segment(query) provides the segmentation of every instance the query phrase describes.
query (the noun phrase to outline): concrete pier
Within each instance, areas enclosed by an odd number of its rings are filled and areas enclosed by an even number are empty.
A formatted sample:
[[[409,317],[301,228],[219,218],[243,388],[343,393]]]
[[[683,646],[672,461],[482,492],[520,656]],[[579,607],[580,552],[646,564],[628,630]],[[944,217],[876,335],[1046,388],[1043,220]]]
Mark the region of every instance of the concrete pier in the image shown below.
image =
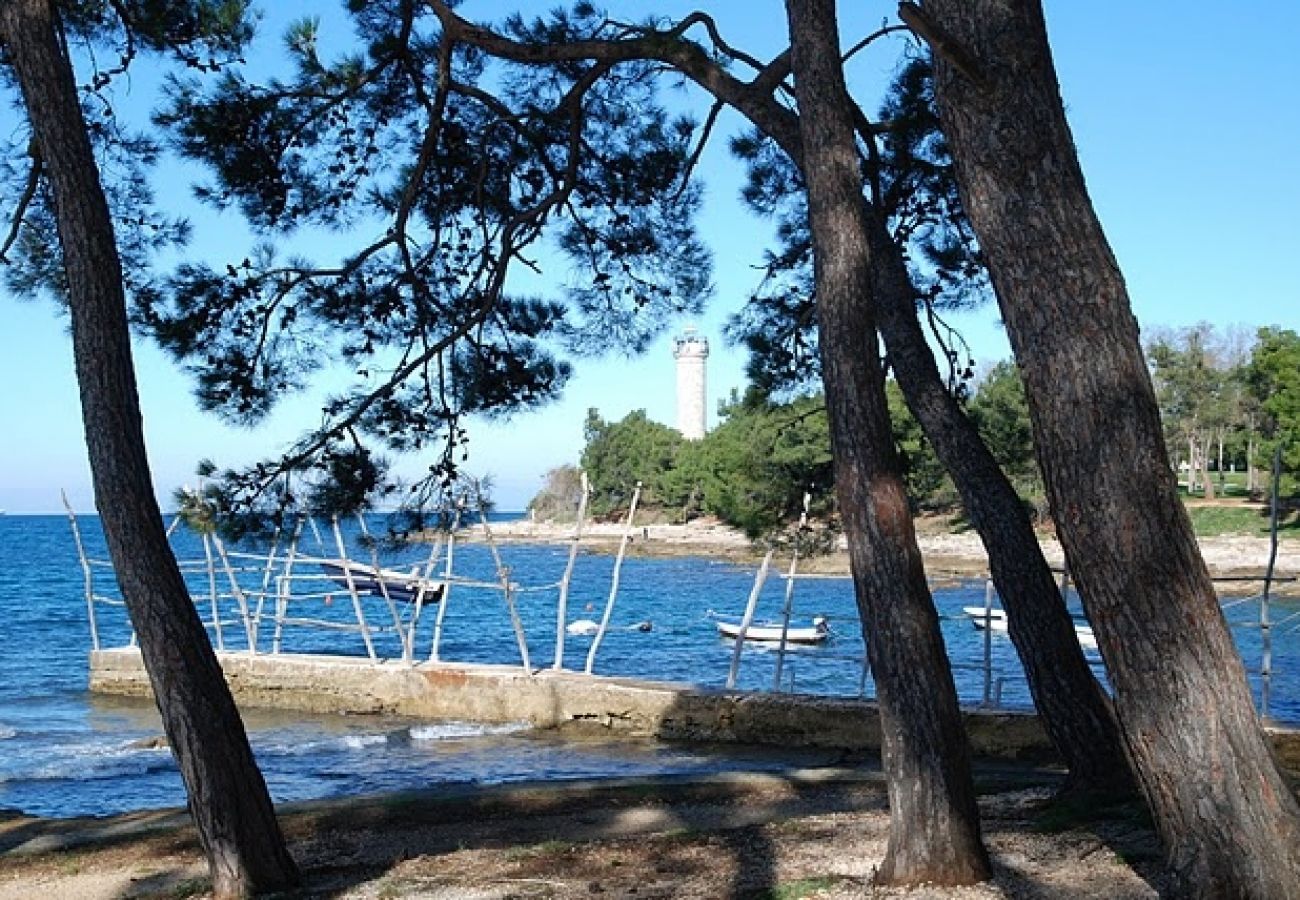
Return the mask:
[[[527,723],[534,727],[600,735],[860,750],[880,749],[880,723],[876,705],[866,701],[801,695],[711,690],[688,684],[644,681],[545,670],[528,677],[518,666],[437,663],[409,664],[397,660],[376,662],[356,657],[217,653],[236,700],[242,705],[324,713],[391,714],[435,721],[448,720],[490,723]],[[1054,753],[1034,714],[970,709],[964,715],[974,754],[988,758],[1050,760]],[[152,692],[137,648],[93,651],[90,661],[90,690],[106,695],[149,697]],[[1300,773],[1300,732],[1276,728],[1268,730],[1279,760],[1287,770]]]

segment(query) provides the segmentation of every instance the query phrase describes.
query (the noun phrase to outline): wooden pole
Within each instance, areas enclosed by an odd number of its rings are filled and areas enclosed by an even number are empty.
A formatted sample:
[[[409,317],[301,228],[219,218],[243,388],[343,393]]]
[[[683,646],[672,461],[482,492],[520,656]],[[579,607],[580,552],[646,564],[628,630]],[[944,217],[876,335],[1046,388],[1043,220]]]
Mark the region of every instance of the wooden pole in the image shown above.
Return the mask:
[[[1283,443],[1280,439],[1272,462],[1272,476],[1270,512],[1270,554],[1265,576],[1260,607],[1260,622],[1262,647],[1261,666],[1261,715],[1265,718],[1269,717],[1272,665],[1272,647],[1270,613],[1270,595],[1278,550],[1281,465],[1283,452]]]
[[[576,561],[589,495],[589,483],[587,474],[584,470],[580,475],[582,492],[579,502],[575,527],[569,554],[560,584],[557,603],[556,634],[553,668],[558,671],[563,669],[567,620],[567,604],[570,584]]]
[[[991,704],[992,696],[992,662],[991,658],[992,636],[992,607],[995,585],[991,578],[986,581],[985,600],[984,607],[985,625],[983,637],[983,705],[987,707]]]
[[[413,661],[416,634],[423,609],[426,590],[433,571],[441,554],[442,537],[439,533],[433,541],[428,558],[422,572],[413,601],[411,619],[406,632],[406,638],[403,648],[403,660],[409,663]],[[445,595],[446,584],[442,589]]]
[[[224,651],[224,635],[221,621],[219,600],[216,585],[215,565],[212,554],[210,537],[206,532],[201,534],[205,557],[212,614],[212,622],[216,639],[217,650]]]
[[[370,553],[376,580],[383,598],[388,607],[400,642],[403,649],[403,658],[405,659],[406,636],[400,613],[396,604],[392,599],[385,580],[382,576],[377,547],[368,530],[363,514],[358,511],[357,515],[360,531],[370,545]]]
[[[369,657],[374,661],[377,657],[368,625],[366,621],[362,602],[354,582],[349,559],[337,517],[333,517],[332,522],[332,527],[348,592],[351,596],[358,625]]]
[[[531,677],[532,671],[525,631],[515,604],[513,587],[510,581],[510,569],[504,564],[490,527],[486,514],[481,494],[479,494],[479,517],[484,530],[484,534],[494,560],[501,583],[504,598],[516,638],[523,668]]]
[[[446,612],[448,607],[452,588],[455,542],[455,534],[460,524],[463,508],[463,501],[457,505],[448,533],[447,544],[447,553],[444,571],[444,583],[442,596],[435,622],[434,634],[431,645],[430,661],[439,661],[440,645]]]
[[[93,573],[87,557],[77,521],[69,502],[65,491],[61,491],[62,502],[69,517],[70,523],[83,574],[83,584],[93,650],[100,651],[100,640],[98,631],[93,588]]]
[[[800,543],[807,525],[807,520],[810,503],[810,492],[803,495],[802,510],[795,536],[795,542],[787,577],[782,614],[782,630],[774,673],[772,691],[779,692],[787,646],[788,631],[793,608],[793,595],[799,555]]]
[[[224,545],[220,538],[213,534],[212,540],[231,588],[232,593],[238,605],[245,631],[248,650],[250,654],[256,654],[255,639],[255,632],[251,621],[247,598],[230,564]]]
[[[752,621],[759,598],[767,576],[774,550],[770,549],[766,554],[758,571],[752,588],[734,645],[728,676],[726,682],[726,689],[734,689],[737,679],[741,655],[748,629]]]
[[[296,558],[298,546],[303,526],[303,520],[299,519],[296,524],[291,544],[286,556],[285,566],[283,574],[277,578],[277,591],[275,624],[273,636],[273,654],[280,654],[282,645],[283,623],[287,613],[288,603],[292,590],[292,571]]]
[[[255,649],[259,636],[259,631],[269,587],[275,559],[278,551],[278,542],[281,532],[278,526],[274,533],[271,544],[263,571],[257,603],[253,615],[253,645]]]
[[[619,586],[622,566],[627,546],[630,540],[636,512],[643,484],[637,481],[614,566],[611,582],[611,588],[598,630],[589,649],[584,670],[587,675],[592,674],[597,653],[607,629],[615,603]]]

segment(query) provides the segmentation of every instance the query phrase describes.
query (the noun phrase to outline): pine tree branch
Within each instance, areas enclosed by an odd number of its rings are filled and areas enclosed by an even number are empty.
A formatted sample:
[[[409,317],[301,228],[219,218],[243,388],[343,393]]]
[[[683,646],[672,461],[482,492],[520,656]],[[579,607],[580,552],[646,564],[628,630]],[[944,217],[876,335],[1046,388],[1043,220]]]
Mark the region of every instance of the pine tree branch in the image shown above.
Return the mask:
[[[987,93],[991,90],[991,85],[971,52],[963,45],[930,19],[916,3],[906,1],[899,4],[898,15],[915,34],[926,42],[935,54],[941,56],[951,64],[980,92]]]
[[[0,263],[9,264],[7,255],[15,243],[19,235],[25,214],[34,198],[39,185],[43,170],[42,158],[39,149],[33,140],[29,148],[31,163],[25,187],[12,216],[9,231],[3,244],[0,248]]]

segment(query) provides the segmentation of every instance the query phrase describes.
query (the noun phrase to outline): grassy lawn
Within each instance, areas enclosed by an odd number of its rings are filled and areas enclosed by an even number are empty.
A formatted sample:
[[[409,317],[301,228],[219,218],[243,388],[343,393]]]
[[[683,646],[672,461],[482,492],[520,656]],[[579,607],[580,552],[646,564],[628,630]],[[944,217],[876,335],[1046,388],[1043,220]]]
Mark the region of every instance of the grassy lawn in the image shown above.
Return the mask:
[[[1196,534],[1203,537],[1225,534],[1237,534],[1264,537],[1268,537],[1270,522],[1267,508],[1253,505],[1202,506],[1191,504],[1188,509]],[[1279,536],[1284,539],[1300,539],[1300,518],[1295,511],[1291,511],[1280,519]]]

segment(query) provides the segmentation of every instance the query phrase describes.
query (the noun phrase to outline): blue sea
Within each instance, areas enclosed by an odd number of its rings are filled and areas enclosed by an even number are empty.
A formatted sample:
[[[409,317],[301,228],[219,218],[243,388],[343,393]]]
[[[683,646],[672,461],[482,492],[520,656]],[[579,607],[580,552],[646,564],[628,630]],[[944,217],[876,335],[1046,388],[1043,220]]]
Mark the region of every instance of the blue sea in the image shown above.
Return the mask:
[[[99,815],[184,804],[183,786],[168,750],[149,748],[162,729],[152,703],[92,696],[86,689],[91,636],[81,567],[67,516],[0,516],[0,806],[44,816]],[[363,716],[326,716],[248,709],[244,718],[260,765],[276,802],[447,784],[774,768],[789,762],[766,753],[635,742],[610,746],[571,741],[524,728]],[[733,645],[717,637],[714,616],[740,616],[755,581],[755,568],[697,558],[652,559],[626,558],[608,632],[594,664],[596,674],[674,680],[721,688],[728,677]],[[797,580],[793,598],[796,625],[824,615],[832,625],[832,638],[817,647],[792,649],[783,662],[780,690],[811,694],[871,697],[874,685],[862,672],[863,647],[850,581],[838,578]],[[482,587],[456,583],[448,596],[439,655],[445,661],[520,663],[518,640],[499,583],[498,567],[487,545],[456,543],[455,574]],[[984,604],[983,581],[934,591],[962,702],[1028,709],[1028,691],[1007,636],[977,631],[960,607]],[[551,667],[555,649],[557,584],[569,555],[566,547],[505,544],[501,548],[533,667]],[[1278,721],[1300,724],[1300,639],[1286,618],[1300,612],[1300,604],[1290,601],[1272,605],[1273,637],[1269,714]],[[342,624],[356,619],[348,591],[314,578],[315,567],[298,562],[289,617]],[[566,619],[599,619],[610,596],[614,557],[583,552],[576,561]],[[282,651],[367,655],[361,634],[303,625],[286,625],[280,635]],[[342,530],[351,558],[406,570],[429,563],[428,545],[372,551],[353,523]],[[1226,606],[1258,698],[1261,649],[1258,602]],[[773,690],[777,661],[775,649],[745,648],[736,686],[751,690]],[[387,605],[370,597],[364,609],[377,655],[393,658],[402,652]],[[276,580],[243,553],[266,555],[267,546],[228,547],[234,576],[252,597],[264,582],[273,593]],[[220,635],[210,625],[209,636],[235,651],[247,648],[249,637],[234,599],[220,599]],[[123,607],[97,603],[98,632],[104,647],[123,646],[131,637]],[[785,582],[774,568],[760,597],[758,618],[776,619],[785,600]],[[338,556],[329,528],[304,531],[297,552],[320,557]],[[210,621],[212,583],[203,564],[187,575],[202,616]],[[89,558],[107,559],[97,516],[78,517]],[[438,607],[428,607],[415,633],[414,658],[428,659]],[[172,537],[178,559],[202,561],[202,540],[182,527]],[[583,670],[593,638],[568,636],[564,668]],[[259,652],[268,652],[274,637],[269,598],[256,639]],[[109,569],[95,569],[96,593],[117,597]],[[229,595],[228,574],[217,565],[216,591]],[[1100,673],[1095,649],[1085,652]]]

